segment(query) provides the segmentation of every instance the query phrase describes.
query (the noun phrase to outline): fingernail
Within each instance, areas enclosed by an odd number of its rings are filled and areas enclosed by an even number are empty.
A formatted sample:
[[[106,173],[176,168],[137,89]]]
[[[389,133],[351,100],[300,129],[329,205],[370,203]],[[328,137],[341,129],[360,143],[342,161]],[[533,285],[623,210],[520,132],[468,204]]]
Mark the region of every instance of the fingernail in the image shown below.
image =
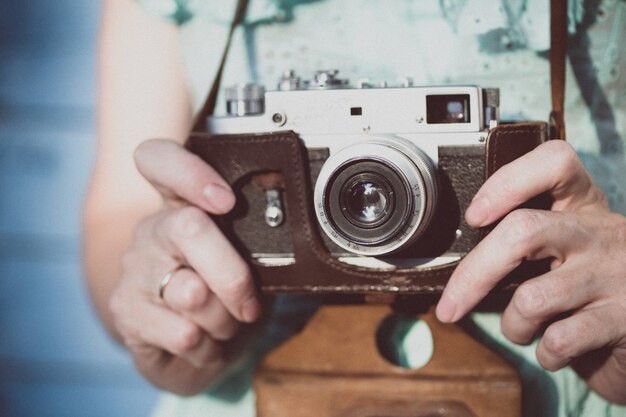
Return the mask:
[[[221,185],[217,184],[210,184],[204,188],[203,192],[210,205],[218,212],[223,213],[230,211],[235,204],[235,200],[233,192],[225,187]]]
[[[473,226],[483,226],[487,220],[489,216],[489,209],[490,209],[488,200],[484,197],[476,197],[470,204],[466,211],[465,216],[468,223]]]
[[[242,317],[245,322],[253,322],[257,319],[260,314],[260,304],[256,297],[252,297],[243,304],[242,309]]]
[[[456,311],[456,307],[454,302],[445,294],[443,294],[436,308],[436,315],[439,320],[444,323],[448,323],[453,321]]]

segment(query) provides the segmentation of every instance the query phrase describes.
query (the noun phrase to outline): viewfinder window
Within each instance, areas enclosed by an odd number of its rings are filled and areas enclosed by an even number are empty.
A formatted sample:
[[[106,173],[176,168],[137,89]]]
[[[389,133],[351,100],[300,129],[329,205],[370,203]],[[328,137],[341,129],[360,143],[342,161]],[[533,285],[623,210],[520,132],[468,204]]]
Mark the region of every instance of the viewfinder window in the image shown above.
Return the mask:
[[[352,107],[351,106],[350,111],[351,116],[361,116],[362,114],[362,107]]]
[[[459,94],[455,95],[426,95],[427,115],[427,124],[470,123],[470,108],[469,106],[470,98],[469,94]]]

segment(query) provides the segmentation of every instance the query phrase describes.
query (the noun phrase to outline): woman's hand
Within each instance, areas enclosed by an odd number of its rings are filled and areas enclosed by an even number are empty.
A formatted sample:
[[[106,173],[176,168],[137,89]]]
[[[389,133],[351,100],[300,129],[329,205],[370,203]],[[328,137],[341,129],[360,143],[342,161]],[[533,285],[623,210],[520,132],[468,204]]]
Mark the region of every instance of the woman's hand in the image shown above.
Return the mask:
[[[452,275],[437,307],[437,315],[443,322],[454,322],[466,315],[499,281],[525,259],[553,259],[550,272],[523,283],[515,292],[502,317],[502,333],[517,344],[528,344],[544,329],[536,354],[540,364],[548,370],[557,370],[569,364],[585,379],[590,387],[610,401],[626,404],[626,217],[610,211],[603,193],[596,185],[571,147],[562,141],[550,141],[499,170],[480,189],[466,212],[467,223],[475,227],[486,226],[502,218],[494,230],[467,255]],[[552,211],[515,209],[522,203],[543,192],[549,192],[553,198]]]
[[[203,389],[222,373],[227,364],[224,356],[223,343],[237,334],[240,323],[256,321],[260,313],[260,306],[248,267],[206,213],[221,214],[228,212],[234,205],[234,195],[223,179],[198,157],[188,152],[177,142],[166,140],[150,140],[140,144],[135,153],[135,161],[140,172],[163,196],[162,209],[142,222],[137,229],[133,243],[122,259],[122,275],[110,299],[110,307],[116,328],[131,353],[140,372],[156,386],[181,394],[191,394]],[[163,298],[159,296],[160,280],[169,271],[174,271],[168,284],[163,289]]]

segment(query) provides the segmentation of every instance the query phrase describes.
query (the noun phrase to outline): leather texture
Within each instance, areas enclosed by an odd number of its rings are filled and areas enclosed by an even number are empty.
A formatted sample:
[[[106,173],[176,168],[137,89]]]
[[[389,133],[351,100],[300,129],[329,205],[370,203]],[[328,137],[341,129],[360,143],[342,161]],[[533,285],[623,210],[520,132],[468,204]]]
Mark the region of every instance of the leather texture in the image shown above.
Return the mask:
[[[230,135],[215,136],[193,131],[186,145],[190,151],[197,154],[218,171],[231,185],[240,199],[232,213],[216,220],[222,231],[244,255],[249,251],[237,230],[257,227],[257,233],[267,242],[283,239],[284,251],[293,252],[296,263],[280,266],[263,265],[248,257],[253,270],[257,275],[261,289],[268,292],[286,292],[344,294],[363,294],[385,292],[397,294],[429,294],[441,292],[458,262],[438,266],[382,270],[349,265],[340,261],[332,255],[321,237],[313,209],[311,179],[307,150],[294,132],[288,131],[264,134]],[[489,132],[485,145],[484,167],[474,159],[465,156],[457,149],[441,160],[443,166],[447,166],[451,187],[465,190],[447,198],[457,198],[457,215],[453,222],[462,222],[462,214],[483,181],[500,167],[526,153],[547,139],[546,123],[517,123],[499,126]],[[264,209],[250,206],[243,196],[245,186],[251,186],[253,175],[268,172],[282,172],[285,190],[283,194],[289,238],[268,235],[268,227],[260,228]],[[546,262],[525,262],[503,281],[499,289],[510,289],[526,278],[536,276],[546,271]],[[471,231],[465,224],[464,241],[456,244],[462,253],[473,247],[487,231]],[[257,221],[250,223],[237,223],[251,216],[257,216]],[[532,203],[534,208],[546,204],[545,200],[538,200]],[[454,248],[455,243],[453,238],[448,248]],[[476,171],[485,173],[477,177]]]
[[[551,8],[550,15],[551,19],[550,30],[550,80],[551,88],[552,110],[549,117],[549,122],[550,130],[549,135],[550,139],[558,139],[565,140],[566,136],[564,114],[564,109],[566,81],[566,64],[568,32],[567,28],[568,16],[568,2],[565,0],[551,0]]]
[[[466,254],[475,244],[479,231],[468,226],[464,219],[463,213],[482,183],[485,161],[483,146],[449,146],[439,148],[438,181],[439,197],[435,216],[422,237],[407,249],[395,254],[390,258],[412,259],[445,256],[456,256]],[[293,257],[294,249],[289,226],[285,223],[277,227],[269,227],[264,220],[264,213],[266,206],[265,189],[280,189],[283,196],[285,191],[283,174],[254,174],[242,180],[237,188],[237,207],[228,216],[240,252],[250,257]],[[308,148],[307,153],[311,185],[315,184],[320,171],[329,154],[327,148]],[[330,240],[327,235],[318,228],[324,246],[335,257],[351,255]],[[461,233],[457,236],[458,229]]]

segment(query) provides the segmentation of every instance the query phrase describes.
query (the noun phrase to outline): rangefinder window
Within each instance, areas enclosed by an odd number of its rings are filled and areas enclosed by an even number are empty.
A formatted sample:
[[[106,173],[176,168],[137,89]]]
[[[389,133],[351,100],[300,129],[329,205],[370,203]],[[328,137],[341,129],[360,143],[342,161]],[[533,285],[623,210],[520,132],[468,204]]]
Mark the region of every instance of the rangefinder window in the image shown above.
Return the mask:
[[[431,124],[466,123],[470,123],[470,110],[469,106],[470,96],[467,94],[460,94],[456,95],[426,95],[427,113],[427,123]]]

